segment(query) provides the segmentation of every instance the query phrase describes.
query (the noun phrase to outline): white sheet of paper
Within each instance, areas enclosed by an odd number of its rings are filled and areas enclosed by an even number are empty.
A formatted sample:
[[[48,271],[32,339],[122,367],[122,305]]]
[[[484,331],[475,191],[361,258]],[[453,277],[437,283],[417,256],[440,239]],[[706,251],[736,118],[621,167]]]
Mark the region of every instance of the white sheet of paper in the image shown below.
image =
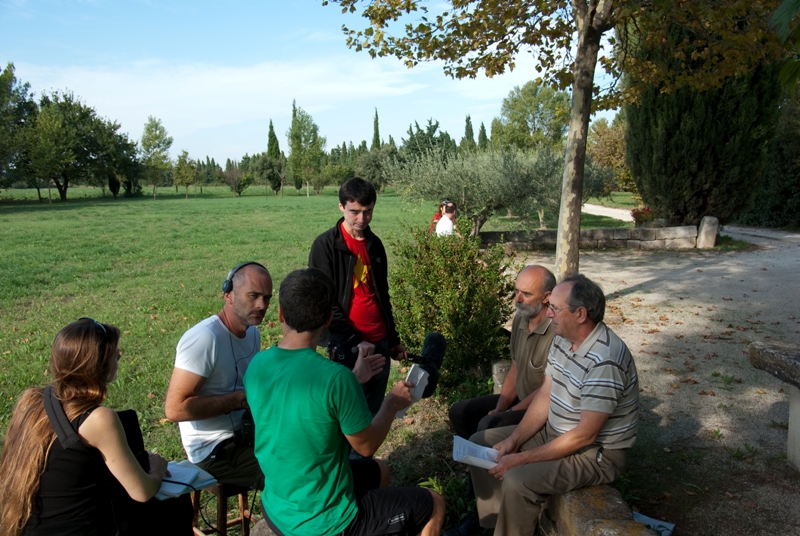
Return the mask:
[[[485,447],[469,441],[459,436],[454,436],[453,453],[453,459],[459,462],[479,467],[486,469],[490,469],[496,465],[497,456],[499,452],[493,448]]]
[[[170,476],[165,478],[169,480],[173,480],[184,483],[192,484],[199,472],[198,468],[192,468],[181,465],[175,462],[170,461],[168,464],[168,469]],[[187,487],[183,484],[163,481],[159,490],[161,494],[172,497],[176,497],[186,492]]]
[[[173,480],[176,482],[170,482],[162,481],[161,486],[155,497],[160,500],[163,500],[181,495],[193,491],[192,486],[196,489],[202,489],[217,482],[210,474],[186,460],[180,462],[168,461],[168,469],[170,476],[165,478],[168,480]]]
[[[661,536],[671,536],[676,524],[654,519],[637,512],[633,512],[633,516],[634,520],[645,524],[649,528]]]

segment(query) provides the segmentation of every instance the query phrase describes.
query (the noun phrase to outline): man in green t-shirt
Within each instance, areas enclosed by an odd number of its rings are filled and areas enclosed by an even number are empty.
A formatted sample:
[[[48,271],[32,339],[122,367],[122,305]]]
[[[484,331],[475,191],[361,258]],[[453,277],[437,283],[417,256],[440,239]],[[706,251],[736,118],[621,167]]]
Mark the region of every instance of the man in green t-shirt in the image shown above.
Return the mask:
[[[420,488],[388,488],[389,470],[386,462],[370,458],[385,439],[397,411],[410,406],[410,383],[400,381],[394,385],[373,419],[356,378],[350,370],[317,354],[315,350],[321,332],[331,321],[335,290],[329,277],[315,268],[290,272],[281,285],[279,295],[279,316],[284,338],[279,344],[257,354],[250,364],[244,379],[246,394],[256,425],[255,453],[266,479],[262,496],[263,506],[274,532],[288,536],[367,535],[400,534],[435,536],[439,534],[445,511],[443,498],[436,492]],[[351,448],[366,458],[351,461],[348,456]]]

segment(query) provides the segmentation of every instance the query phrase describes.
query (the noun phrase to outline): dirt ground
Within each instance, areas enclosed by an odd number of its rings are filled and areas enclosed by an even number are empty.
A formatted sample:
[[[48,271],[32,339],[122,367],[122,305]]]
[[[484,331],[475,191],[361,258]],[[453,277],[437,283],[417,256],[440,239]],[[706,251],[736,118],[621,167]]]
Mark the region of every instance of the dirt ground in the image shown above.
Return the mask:
[[[752,251],[726,253],[697,251],[599,251],[581,252],[580,271],[601,284],[608,297],[606,322],[623,338],[635,357],[640,378],[642,414],[638,443],[630,453],[627,474],[619,486],[635,508],[650,516],[677,524],[674,535],[800,534],[800,472],[786,461],[787,428],[789,405],[787,385],[750,365],[746,347],[752,341],[781,341],[800,345],[800,308],[796,302],[800,285],[800,234],[730,227],[722,233],[754,243]],[[553,264],[553,253],[521,255],[525,263]]]

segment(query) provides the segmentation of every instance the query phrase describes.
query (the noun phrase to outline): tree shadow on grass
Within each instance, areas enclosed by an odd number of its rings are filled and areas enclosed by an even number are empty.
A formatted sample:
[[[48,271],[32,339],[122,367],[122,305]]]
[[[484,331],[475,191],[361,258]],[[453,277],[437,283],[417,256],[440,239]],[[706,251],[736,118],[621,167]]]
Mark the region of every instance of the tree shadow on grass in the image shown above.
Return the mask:
[[[143,197],[133,198],[124,198],[120,197],[116,199],[110,197],[86,198],[80,198],[64,202],[54,199],[52,205],[46,201],[40,203],[35,200],[30,201],[26,200],[0,201],[0,216],[5,215],[25,214],[35,212],[63,212],[72,211],[78,209],[84,209],[88,206],[102,206],[117,205],[128,203],[137,203],[148,199]]]

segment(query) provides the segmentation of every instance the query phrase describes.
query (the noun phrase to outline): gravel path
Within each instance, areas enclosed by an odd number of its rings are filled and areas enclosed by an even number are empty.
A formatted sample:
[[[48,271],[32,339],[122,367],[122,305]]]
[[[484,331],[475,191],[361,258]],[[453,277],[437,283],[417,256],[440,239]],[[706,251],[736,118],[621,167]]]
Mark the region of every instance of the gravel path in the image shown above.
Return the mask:
[[[632,223],[633,219],[630,213],[630,210],[607,207],[602,205],[584,204],[582,207],[582,212],[589,214],[609,217]]]

